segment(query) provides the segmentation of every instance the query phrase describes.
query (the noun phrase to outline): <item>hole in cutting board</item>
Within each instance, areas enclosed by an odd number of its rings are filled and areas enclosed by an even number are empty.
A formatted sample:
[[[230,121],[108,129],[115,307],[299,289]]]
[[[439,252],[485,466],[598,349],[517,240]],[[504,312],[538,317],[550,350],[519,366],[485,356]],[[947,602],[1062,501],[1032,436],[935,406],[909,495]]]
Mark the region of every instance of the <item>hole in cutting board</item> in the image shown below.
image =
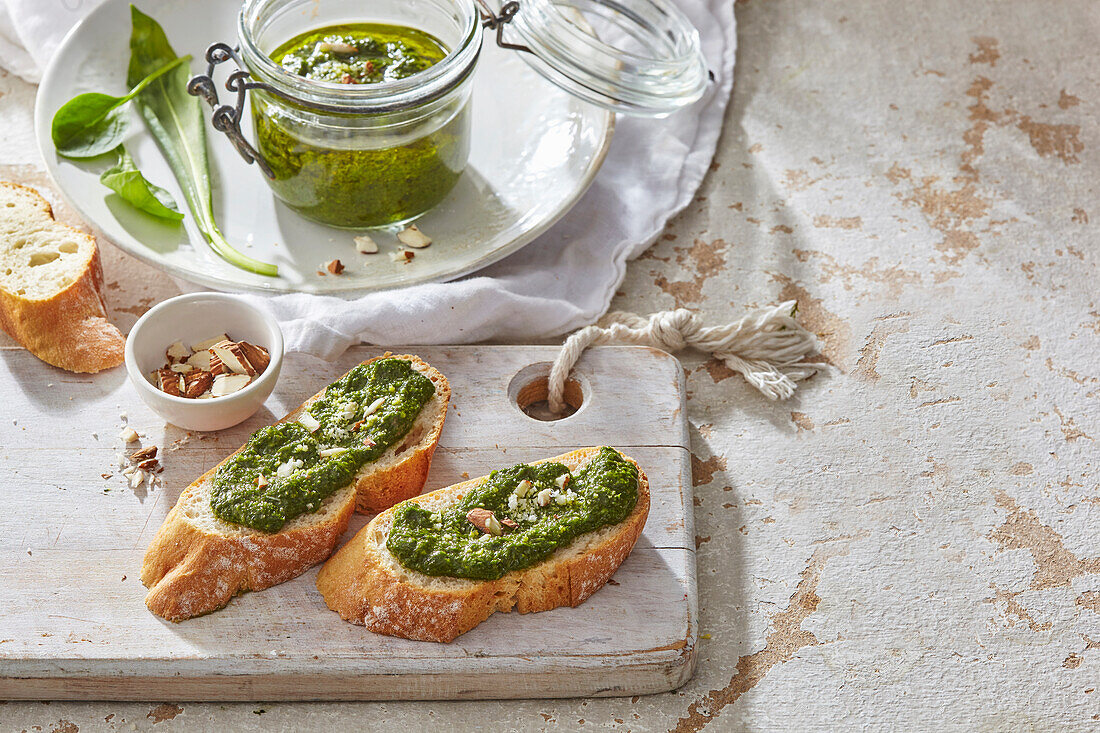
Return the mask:
[[[551,365],[548,361],[527,366],[515,375],[509,387],[509,395],[516,406],[530,418],[542,421],[555,421],[567,418],[578,412],[585,403],[588,390],[583,380],[572,378],[566,380],[564,392],[565,410],[560,414],[551,413],[548,402],[548,376]]]

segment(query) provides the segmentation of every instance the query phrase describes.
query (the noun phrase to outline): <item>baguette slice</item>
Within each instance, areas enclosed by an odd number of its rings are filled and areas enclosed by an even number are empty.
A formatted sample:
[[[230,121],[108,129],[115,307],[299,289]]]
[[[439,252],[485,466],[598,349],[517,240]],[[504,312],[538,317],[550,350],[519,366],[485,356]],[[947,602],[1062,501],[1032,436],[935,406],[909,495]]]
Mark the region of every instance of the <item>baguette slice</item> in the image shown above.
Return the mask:
[[[378,515],[324,565],[317,578],[317,586],[328,606],[348,622],[364,625],[373,632],[417,640],[449,642],[481,623],[496,611],[526,613],[550,610],[562,606],[577,606],[606,584],[631,551],[648,517],[650,501],[648,479],[639,466],[638,504],[622,522],[580,536],[542,562],[491,581],[428,576],[406,568],[385,548],[393,513],[392,509]],[[480,477],[410,499],[434,512],[454,505],[486,477]],[[597,454],[599,448],[586,448],[534,463],[559,462],[575,472]]]
[[[345,530],[357,504],[364,508],[388,506],[418,493],[423,487],[444,421],[450,397],[450,387],[444,376],[417,356],[398,355],[434,382],[436,390],[404,440],[386,451],[380,459],[363,467],[355,481],[327,498],[318,511],[301,515],[288,522],[278,533],[271,534],[216,519],[210,508],[211,481],[217,465],[186,488],[158,531],[144,557],[141,580],[150,589],[145,600],[150,611],[169,620],[180,621],[217,610],[227,604],[234,595],[251,590],[260,590],[285,582],[327,558]],[[325,390],[320,391],[279,422],[296,420]]]
[[[0,327],[37,357],[54,366],[73,372],[96,372],[119,365],[123,360],[125,341],[118,329],[108,321],[103,293],[103,273],[98,249],[91,235],[55,220],[50,204],[33,189],[9,182],[0,182]]]

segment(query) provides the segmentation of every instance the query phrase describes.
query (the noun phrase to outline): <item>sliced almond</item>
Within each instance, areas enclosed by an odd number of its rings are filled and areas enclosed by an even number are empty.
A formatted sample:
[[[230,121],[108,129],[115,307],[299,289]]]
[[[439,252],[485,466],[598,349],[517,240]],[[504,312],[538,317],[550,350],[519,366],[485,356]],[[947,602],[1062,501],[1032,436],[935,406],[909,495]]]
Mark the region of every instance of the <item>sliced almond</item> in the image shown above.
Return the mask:
[[[334,447],[330,448],[319,450],[319,456],[323,458],[332,457],[340,455],[348,451],[347,449],[342,447]]]
[[[309,413],[308,412],[304,412],[298,417],[297,422],[305,427],[311,434],[320,428],[320,422]]]
[[[426,248],[432,243],[432,239],[426,235],[414,224],[408,227],[397,234],[397,238],[405,245],[415,248]]]
[[[131,443],[137,441],[139,438],[138,434],[131,427],[125,427],[120,433],[119,438],[125,443]]]
[[[169,368],[173,371],[179,374],[185,374],[193,370],[195,368],[193,366],[185,362],[183,363],[175,363],[170,365]]]
[[[222,365],[235,374],[253,376],[258,372],[249,362],[240,344],[227,340],[214,345],[210,349]]]
[[[364,417],[369,416],[376,412],[385,402],[385,399],[380,397],[375,400],[365,409],[364,413]]]
[[[358,53],[358,47],[342,42],[321,42],[316,47],[317,52],[329,52],[342,55],[349,55]]]
[[[414,257],[414,253],[408,250],[397,250],[399,251],[390,253],[391,259],[396,262],[406,263],[411,262]]]
[[[188,358],[186,363],[196,369],[209,372],[211,369],[211,363],[212,355],[208,348],[194,353]]]
[[[498,535],[502,534],[502,528],[500,523],[492,511],[482,508],[476,508],[469,511],[467,515],[468,521],[475,527],[482,532],[486,534]]]
[[[340,275],[346,269],[339,259],[333,259],[325,264],[325,269],[330,273],[334,275]]]
[[[555,480],[555,484],[560,488],[564,488],[568,482],[570,478],[570,474],[563,474],[556,479]]]
[[[514,531],[519,529],[519,525],[512,520],[507,518],[504,518],[499,520],[502,527],[510,531]]]
[[[159,468],[159,463],[154,457],[138,464],[138,468],[148,473],[151,473],[155,471]]]
[[[130,455],[130,462],[139,463],[156,457],[158,450],[157,446],[153,445],[142,448]]]
[[[210,357],[209,362],[210,366],[208,371],[213,375],[216,375],[229,372],[229,369],[224,365],[219,357],[214,352],[212,348],[208,350]]]
[[[170,368],[163,368],[157,371],[158,377],[158,389],[170,395],[177,396],[181,396],[180,382],[182,377]]]
[[[144,481],[146,476],[144,471],[139,469],[132,472],[129,476],[129,487],[136,490]]]
[[[356,249],[359,253],[366,254],[373,254],[378,252],[379,250],[377,243],[370,237],[366,235],[355,236],[354,239]]]
[[[214,377],[211,393],[213,397],[223,397],[233,393],[242,389],[250,383],[252,378],[246,374],[220,374]]]
[[[206,371],[194,370],[184,376],[184,388],[185,396],[193,399],[198,398],[213,387],[214,375]]]
[[[246,359],[252,366],[257,374],[265,371],[270,362],[270,356],[268,350],[263,347],[242,341],[237,343],[243,352]]]
[[[201,351],[205,351],[220,342],[230,340],[227,334],[222,333],[214,337],[203,340],[193,344],[193,349],[196,353]]]
[[[257,477],[257,481],[256,482],[258,487],[262,488],[268,486],[268,481],[261,472]]]
[[[191,351],[184,345],[182,341],[176,341],[169,346],[166,351],[166,358],[169,364],[176,364],[184,362],[191,355]]]

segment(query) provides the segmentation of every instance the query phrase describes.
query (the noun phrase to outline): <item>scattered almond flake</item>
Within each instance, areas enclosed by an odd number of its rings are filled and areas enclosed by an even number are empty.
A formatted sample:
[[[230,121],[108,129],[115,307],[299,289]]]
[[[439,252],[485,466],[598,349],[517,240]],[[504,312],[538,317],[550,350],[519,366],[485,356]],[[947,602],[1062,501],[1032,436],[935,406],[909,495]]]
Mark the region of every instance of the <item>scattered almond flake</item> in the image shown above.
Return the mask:
[[[55,385],[53,383],[49,383],[48,382],[47,387],[51,388]]]
[[[330,457],[337,456],[343,453],[347,452],[347,449],[342,447],[333,447],[331,448],[327,448],[319,451],[319,456],[325,458]]]
[[[346,269],[339,259],[333,259],[325,264],[325,269],[330,273],[334,275],[340,275]]]
[[[137,489],[145,480],[146,474],[141,469],[136,469],[129,475],[129,485],[131,489]]]
[[[265,476],[260,472],[257,477],[256,483],[258,487],[262,488],[267,486],[268,482]]]
[[[370,437],[365,437],[362,442],[367,447],[374,447],[378,444]]]
[[[397,234],[397,238],[405,245],[416,248],[423,248],[427,247],[432,243],[432,239],[423,233],[415,224],[412,224]]]
[[[152,445],[143,448],[137,451],[130,456],[130,461],[137,463],[154,458],[156,457],[158,450],[157,446]]]
[[[318,269],[316,272],[317,276],[324,277],[328,274],[322,270]]]
[[[537,496],[537,502],[539,506],[546,506],[550,503],[551,499],[551,490],[547,488],[540,491]]]
[[[105,479],[105,480],[110,478],[114,475],[110,473],[101,473],[101,478]]]
[[[128,465],[128,461],[127,457],[123,454],[119,453],[116,458],[118,468],[123,469]]]
[[[119,418],[123,421],[129,420],[128,419],[128,414],[125,412],[120,412],[119,414]]]
[[[119,438],[125,443],[131,443],[137,441],[139,437],[136,431],[128,427],[121,431]]]
[[[522,497],[527,495],[533,486],[532,482],[528,480],[524,479],[517,486],[515,491],[518,496]]]
[[[281,478],[286,478],[294,471],[303,467],[304,463],[301,459],[293,458],[277,466],[276,475]]]
[[[312,433],[319,429],[322,424],[308,412],[303,412],[301,416],[297,419],[297,422],[306,428],[311,433]]]
[[[390,253],[390,258],[395,262],[409,263],[414,257],[414,253],[408,250],[398,250],[398,251]]]
[[[194,366],[185,362],[183,363],[179,363],[171,364],[169,368],[174,372],[182,374],[185,374],[194,370]]]
[[[355,236],[354,238],[356,249],[359,253],[366,254],[373,254],[378,252],[379,250],[378,246],[370,236],[364,235]]]
[[[348,420],[355,416],[358,410],[358,404],[349,401],[342,404],[341,407],[341,416],[343,420]]]
[[[556,479],[555,478],[555,483],[559,488],[563,488],[568,482],[570,478],[570,474],[563,474]]]
[[[140,462],[138,468],[148,473],[152,473],[156,471],[160,468],[159,462],[155,459],[151,459]]]
[[[321,52],[327,52],[344,55],[349,55],[357,53],[359,49],[355,46],[341,42],[326,42],[328,41],[317,44],[316,51]]]
[[[364,413],[364,417],[371,415],[377,411],[385,402],[385,399],[380,397],[375,400],[365,409]]]

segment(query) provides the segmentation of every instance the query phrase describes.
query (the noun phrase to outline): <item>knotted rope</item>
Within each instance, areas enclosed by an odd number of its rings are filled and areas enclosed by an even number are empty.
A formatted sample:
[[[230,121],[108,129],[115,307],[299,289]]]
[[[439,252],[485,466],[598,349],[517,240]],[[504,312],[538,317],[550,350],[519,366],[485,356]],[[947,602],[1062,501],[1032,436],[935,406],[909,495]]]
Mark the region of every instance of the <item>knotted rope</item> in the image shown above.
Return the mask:
[[[559,413],[564,409],[564,386],[569,373],[586,348],[594,345],[613,344],[632,344],[652,346],[673,353],[691,347],[710,354],[744,376],[749,383],[771,400],[787,399],[794,393],[797,381],[804,380],[823,368],[824,364],[804,362],[804,358],[820,353],[819,339],[795,321],[796,301],[787,301],[776,306],[757,310],[735,322],[721,326],[704,326],[699,315],[686,309],[660,312],[644,317],[629,313],[613,312],[604,317],[599,324],[588,326],[573,333],[565,342],[550,371],[548,403],[552,412]]]

